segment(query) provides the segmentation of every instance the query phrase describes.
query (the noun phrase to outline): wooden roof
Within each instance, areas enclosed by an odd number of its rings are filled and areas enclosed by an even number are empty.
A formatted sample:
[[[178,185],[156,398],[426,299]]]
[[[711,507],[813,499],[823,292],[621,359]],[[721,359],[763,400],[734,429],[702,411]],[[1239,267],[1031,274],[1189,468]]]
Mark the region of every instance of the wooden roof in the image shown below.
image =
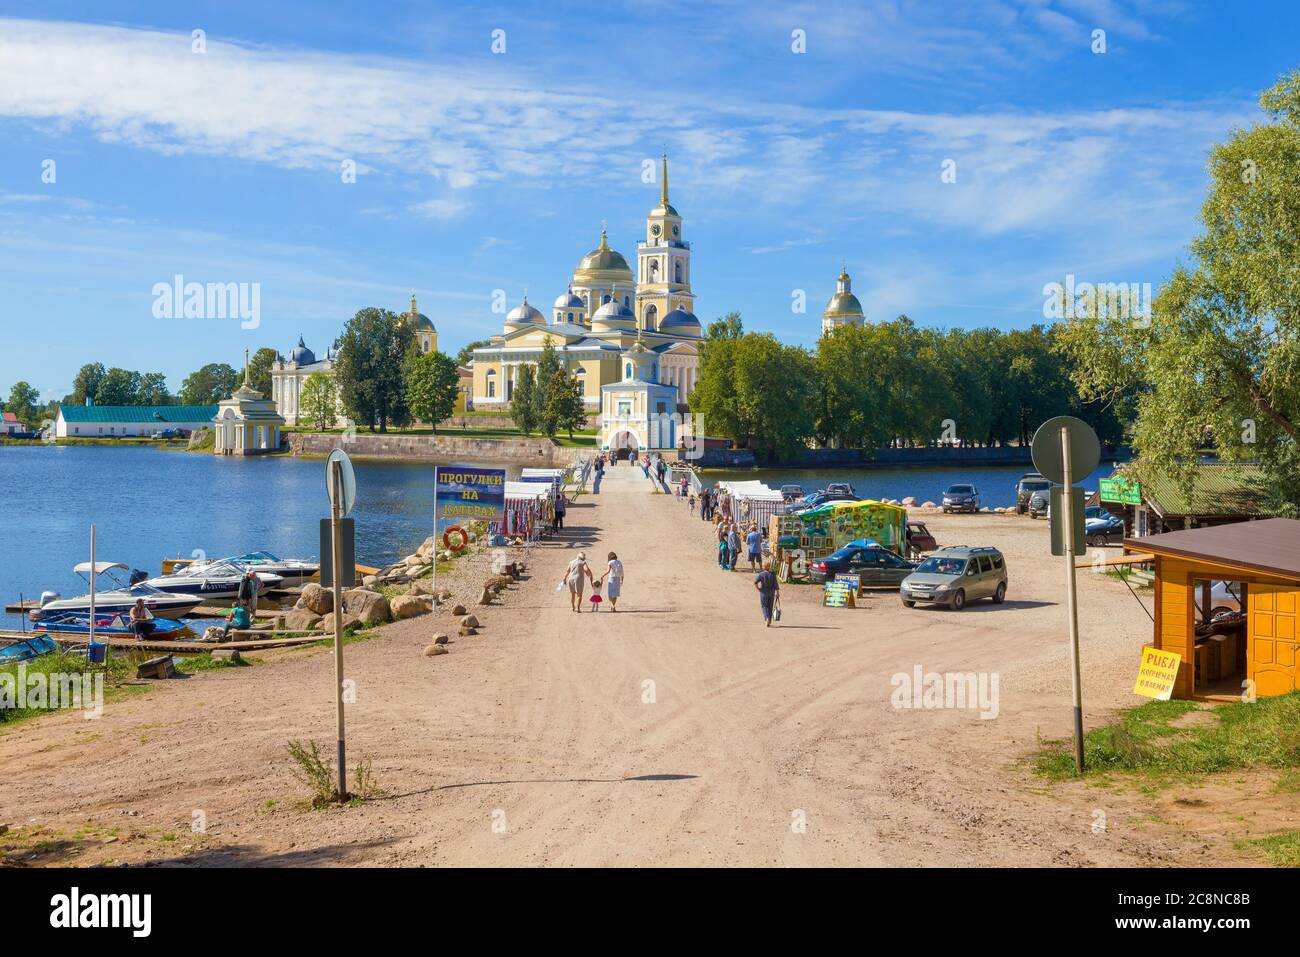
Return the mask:
[[[1124,540],[1124,546],[1142,551],[1233,567],[1300,581],[1300,521],[1280,518],[1239,522],[1217,526],[1183,530]]]

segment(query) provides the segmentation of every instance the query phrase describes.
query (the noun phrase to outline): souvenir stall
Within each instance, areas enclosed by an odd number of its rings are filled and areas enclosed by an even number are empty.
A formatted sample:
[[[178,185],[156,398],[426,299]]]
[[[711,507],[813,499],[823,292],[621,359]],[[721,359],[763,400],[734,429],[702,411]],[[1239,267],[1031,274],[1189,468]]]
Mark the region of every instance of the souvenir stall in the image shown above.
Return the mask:
[[[776,514],[769,519],[769,534],[783,580],[805,577],[809,563],[827,556],[850,542],[870,540],[903,557],[905,552],[906,508],[869,500],[854,502],[836,502],[796,515]]]
[[[745,481],[741,482],[718,482],[718,488],[727,494],[725,517],[742,525],[755,524],[766,528],[771,518],[786,513],[786,504],[780,491],[772,488],[759,481]]]
[[[554,513],[555,496],[554,487],[548,483],[507,481],[505,492],[505,509],[500,533],[510,539],[520,538],[534,542],[546,531],[550,529]]]

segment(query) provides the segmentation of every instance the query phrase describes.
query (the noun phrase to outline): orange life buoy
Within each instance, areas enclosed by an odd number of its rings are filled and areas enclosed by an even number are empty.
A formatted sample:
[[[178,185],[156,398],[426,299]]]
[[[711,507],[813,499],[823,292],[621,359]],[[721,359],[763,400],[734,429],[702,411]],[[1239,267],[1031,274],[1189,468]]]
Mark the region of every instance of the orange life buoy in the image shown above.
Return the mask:
[[[460,526],[456,525],[446,529],[443,536],[443,541],[444,547],[453,552],[460,552],[466,548],[468,543],[468,534]],[[456,532],[458,544],[454,545],[451,544],[451,535]]]

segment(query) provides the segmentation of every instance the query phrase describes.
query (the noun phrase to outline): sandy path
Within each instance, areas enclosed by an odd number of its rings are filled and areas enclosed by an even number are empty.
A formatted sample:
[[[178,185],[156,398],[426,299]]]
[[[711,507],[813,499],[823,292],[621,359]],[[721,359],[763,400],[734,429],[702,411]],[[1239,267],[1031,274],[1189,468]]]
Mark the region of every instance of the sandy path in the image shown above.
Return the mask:
[[[0,797],[4,821],[56,828],[121,827],[144,836],[84,850],[77,862],[185,859],[210,863],[354,863],[416,865],[896,864],[919,865],[1198,863],[1223,851],[1220,846],[1132,823],[1145,811],[1139,798],[1074,786],[1045,787],[1022,767],[1037,734],[1068,734],[1068,689],[1058,564],[1046,559],[1043,524],[989,516],[931,520],[942,541],[993,540],[1009,557],[1012,599],[999,609],[980,603],[961,613],[904,609],[893,594],[869,598],[859,609],[822,609],[811,588],[787,589],[782,626],[763,629],[749,575],[721,573],[713,560],[710,530],[674,498],[654,494],[638,469],[611,468],[599,496],[585,496],[570,512],[563,543],[534,550],[532,575],[502,606],[482,610],[483,635],[453,640],[451,655],[425,659],[419,650],[450,622],[445,614],[391,625],[383,638],[347,647],[348,674],[358,681],[357,703],[349,709],[349,757],[368,755],[389,797],[357,807],[314,812],[293,805],[303,789],[290,778],[283,745],[291,738],[332,741],[332,658],[317,651],[252,668],[201,674],[112,706],[97,723],[64,714],[23,724],[0,738]],[[1085,691],[1090,723],[1133,698],[1125,692],[1149,622],[1121,584],[1084,574]],[[896,710],[890,705],[891,676],[920,665],[927,671],[997,671],[1001,713],[991,721],[970,710]],[[617,550],[627,569],[622,612],[574,615],[553,588],[565,563],[582,546],[599,575],[607,551]],[[1098,807],[1108,814],[1106,833],[1090,828]],[[196,811],[206,819],[206,834],[190,834]]]

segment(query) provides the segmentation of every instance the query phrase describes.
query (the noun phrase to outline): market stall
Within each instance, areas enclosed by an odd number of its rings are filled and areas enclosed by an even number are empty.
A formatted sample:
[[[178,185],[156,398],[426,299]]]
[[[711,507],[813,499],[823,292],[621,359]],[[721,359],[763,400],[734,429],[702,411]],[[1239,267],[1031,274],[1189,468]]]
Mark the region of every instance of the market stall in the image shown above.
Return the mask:
[[[785,514],[786,503],[779,490],[773,489],[759,481],[748,481],[728,482],[718,482],[719,490],[726,493],[724,504],[724,516],[742,525],[755,524],[766,528],[772,516]]]
[[[769,534],[782,576],[787,579],[805,577],[809,563],[827,556],[850,542],[869,540],[905,558],[907,513],[905,508],[876,501],[831,502],[825,506],[798,514],[775,514],[769,520]]]
[[[522,538],[530,541],[538,539],[543,531],[549,529],[554,516],[555,496],[555,487],[547,482],[507,481],[505,492],[505,512],[499,532],[509,538]]]

